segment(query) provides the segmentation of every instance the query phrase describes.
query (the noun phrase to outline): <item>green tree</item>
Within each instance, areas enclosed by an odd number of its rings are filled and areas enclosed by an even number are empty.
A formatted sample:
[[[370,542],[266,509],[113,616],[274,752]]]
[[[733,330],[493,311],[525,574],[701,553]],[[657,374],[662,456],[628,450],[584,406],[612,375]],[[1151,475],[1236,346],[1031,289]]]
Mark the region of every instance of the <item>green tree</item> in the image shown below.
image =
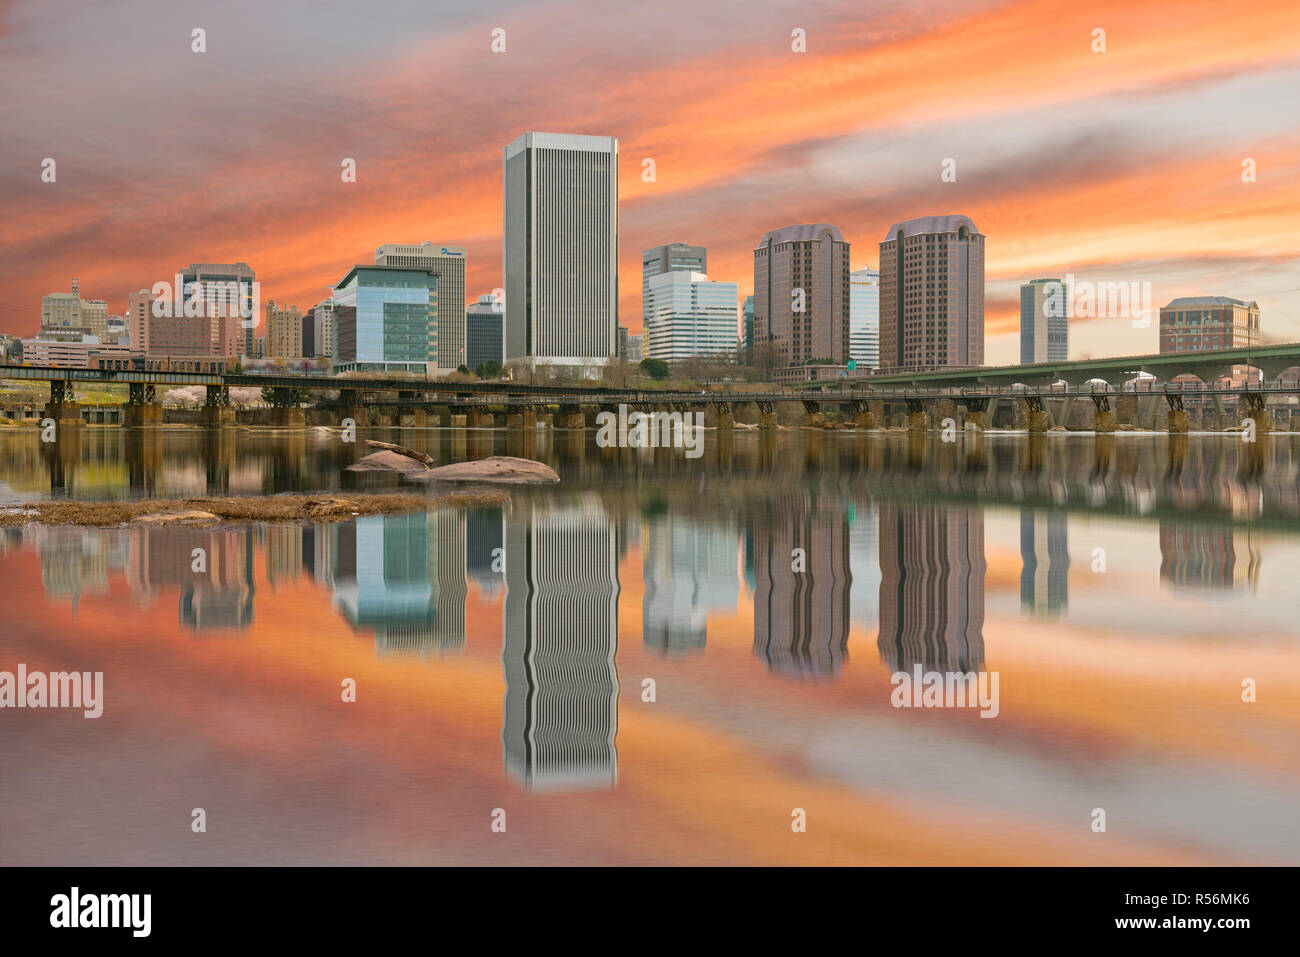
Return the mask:
[[[462,364],[457,367],[457,372],[463,374],[469,374],[470,372],[469,368],[464,364]]]
[[[495,378],[499,376],[502,370],[502,364],[493,359],[475,366],[475,374],[481,379],[486,379]]]
[[[667,379],[670,371],[666,361],[660,359],[646,358],[641,361],[640,366],[642,372],[654,379],[659,380]]]

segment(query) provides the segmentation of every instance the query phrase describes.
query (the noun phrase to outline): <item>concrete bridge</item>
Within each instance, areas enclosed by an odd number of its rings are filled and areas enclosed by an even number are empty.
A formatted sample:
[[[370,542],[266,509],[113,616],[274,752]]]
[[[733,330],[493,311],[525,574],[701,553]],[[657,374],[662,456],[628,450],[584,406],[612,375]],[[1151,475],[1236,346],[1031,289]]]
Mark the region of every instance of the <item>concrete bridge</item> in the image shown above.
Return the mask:
[[[422,427],[431,408],[449,409],[452,425],[473,427],[491,423],[502,413],[508,426],[532,427],[552,414],[555,426],[586,428],[587,410],[616,411],[619,405],[645,412],[713,411],[720,429],[734,428],[738,407],[755,406],[760,428],[776,428],[778,405],[794,404],[809,427],[826,427],[828,413],[860,430],[889,425],[890,410],[905,409],[908,429],[922,432],[935,426],[937,413],[967,429],[991,426],[1000,403],[1015,407],[1031,433],[1053,427],[1052,405],[1066,421],[1077,398],[1092,402],[1094,432],[1114,432],[1119,423],[1112,401],[1125,397],[1148,397],[1147,428],[1155,424],[1154,405],[1164,398],[1169,432],[1186,432],[1191,427],[1184,400],[1198,397],[1213,405],[1222,426],[1226,399],[1231,399],[1260,432],[1271,428],[1268,398],[1296,396],[1297,384],[1282,384],[1281,373],[1300,364],[1300,344],[970,369],[897,373],[784,388],[761,385],[682,391],[484,382],[139,370],[78,369],[0,365],[0,379],[48,381],[51,394],[42,414],[57,421],[83,421],[83,414],[74,399],[74,382],[128,385],[121,421],[130,427],[162,422],[162,408],[155,392],[158,386],[204,385],[207,393],[200,421],[207,425],[234,424],[235,414],[228,395],[231,387],[270,388],[278,425],[305,424],[305,394],[337,390],[338,398],[317,404],[337,418],[368,424],[374,411]],[[1217,381],[1243,365],[1261,371],[1263,381],[1233,385]]]

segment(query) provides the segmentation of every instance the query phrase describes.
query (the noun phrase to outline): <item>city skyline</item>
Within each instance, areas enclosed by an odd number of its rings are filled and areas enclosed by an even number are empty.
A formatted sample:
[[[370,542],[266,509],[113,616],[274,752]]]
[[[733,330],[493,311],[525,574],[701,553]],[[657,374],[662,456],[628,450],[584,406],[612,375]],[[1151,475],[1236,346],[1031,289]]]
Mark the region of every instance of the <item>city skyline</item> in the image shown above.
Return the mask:
[[[392,237],[438,238],[467,247],[467,292],[500,286],[500,147],[524,130],[551,129],[616,136],[620,139],[620,321],[636,332],[636,271],[641,250],[683,236],[710,248],[710,274],[751,291],[747,260],[754,238],[787,222],[832,222],[858,250],[871,249],[891,223],[938,210],[968,215],[987,236],[987,363],[1014,363],[1018,344],[1018,286],[1032,277],[1070,272],[1093,281],[1151,281],[1161,303],[1186,295],[1223,295],[1259,301],[1272,341],[1300,338],[1300,296],[1294,281],[1300,230],[1285,213],[1296,199],[1296,122],[1271,107],[1300,89],[1300,67],[1288,43],[1300,14],[1286,5],[1258,3],[1260,17],[1195,5],[1152,35],[1147,4],[1116,4],[1079,12],[1033,2],[1000,7],[964,2],[899,19],[827,4],[791,13],[726,5],[702,15],[668,62],[660,62],[662,25],[598,12],[574,31],[546,11],[500,11],[492,22],[466,12],[440,24],[438,38],[411,28],[414,9],[399,5],[361,41],[367,62],[319,84],[324,51],[354,43],[351,11],[306,18],[295,8],[259,14],[239,4],[209,28],[208,53],[189,52],[192,11],[138,4],[139,17],[93,10],[73,24],[34,7],[9,5],[0,16],[0,77],[17,92],[0,109],[11,135],[0,152],[0,260],[6,264],[6,332],[34,333],[41,297],[79,276],[84,295],[108,299],[110,314],[124,311],[126,293],[165,278],[175,262],[248,261],[277,302],[317,302],[340,271]],[[1156,352],[1156,331],[1119,320],[1080,320],[1071,329],[1077,356]],[[973,57],[1000,65],[955,89],[941,73],[918,84],[903,66],[911,60]],[[632,89],[649,81],[701,91],[686,105],[627,112]],[[419,89],[450,84],[459,73],[476,79],[434,124]],[[148,77],[168,75],[160,86],[121,62],[111,38],[127,36],[151,49]],[[92,84],[77,98],[60,95],[82,70],[121,74],[126,85]],[[578,59],[589,82],[561,90],[545,78]],[[821,101],[781,104],[783,91],[816,82],[826,90]],[[314,41],[282,57],[284,32],[302,29]],[[489,32],[499,21],[508,34],[507,52],[491,54]],[[1101,22],[1109,30],[1106,53],[1093,53],[1090,33]],[[737,105],[761,97],[768,104],[760,123]],[[807,31],[807,54],[790,51],[790,30]],[[357,183],[340,181],[340,161],[357,160]],[[58,162],[56,183],[40,182],[43,158]],[[1049,20],[1052,43],[1024,43]],[[941,163],[956,160],[956,182],[941,182]],[[1256,181],[1242,182],[1242,162],[1255,161]],[[214,149],[213,129],[230,130],[228,141]],[[654,159],[654,181],[643,180],[644,159]],[[719,56],[720,40],[746,56]]]

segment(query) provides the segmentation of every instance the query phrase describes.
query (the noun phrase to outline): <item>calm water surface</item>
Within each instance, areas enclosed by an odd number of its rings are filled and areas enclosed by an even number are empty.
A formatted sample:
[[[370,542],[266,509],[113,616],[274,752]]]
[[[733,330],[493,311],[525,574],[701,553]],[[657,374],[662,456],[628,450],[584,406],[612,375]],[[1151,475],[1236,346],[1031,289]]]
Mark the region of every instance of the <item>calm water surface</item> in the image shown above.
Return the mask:
[[[103,671],[104,715],[14,709],[0,715],[0,864],[473,863],[1300,863],[1300,436],[1275,436],[1253,447],[1233,437],[987,435],[981,443],[842,433],[708,434],[702,460],[671,451],[599,450],[587,435],[432,430],[368,433],[434,451],[442,462],[506,453],[547,460],[564,478],[559,487],[514,490],[508,508],[360,518],[342,525],[228,525],[215,528],[0,528],[0,669]],[[0,504],[54,497],[105,499],[357,488],[344,466],[361,453],[328,433],[90,429],[53,447],[27,432],[0,435]],[[922,670],[997,672],[1000,712],[891,707],[892,673]],[[191,809],[206,810],[207,833],[191,833]],[[791,833],[793,809],[806,812],[807,833]],[[490,830],[494,809],[506,811],[506,834]],[[356,680],[357,702],[340,700],[345,678]],[[193,549],[205,549],[207,571],[192,572]],[[1241,701],[1246,678],[1258,683],[1255,703]],[[1106,833],[1091,830],[1096,808],[1106,811]],[[386,476],[361,480],[366,488],[397,484]]]

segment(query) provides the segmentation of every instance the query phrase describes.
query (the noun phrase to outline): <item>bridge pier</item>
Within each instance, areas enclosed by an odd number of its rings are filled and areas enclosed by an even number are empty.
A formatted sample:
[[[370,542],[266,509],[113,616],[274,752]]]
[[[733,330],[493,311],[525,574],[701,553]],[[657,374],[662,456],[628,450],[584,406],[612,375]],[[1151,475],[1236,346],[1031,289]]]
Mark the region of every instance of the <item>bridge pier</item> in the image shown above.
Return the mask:
[[[1242,417],[1241,425],[1244,429],[1246,420],[1252,420],[1254,424],[1256,435],[1266,434],[1271,431],[1271,421],[1266,408],[1266,395],[1246,392],[1241,395]]]
[[[223,386],[206,386],[205,404],[200,411],[200,424],[206,427],[226,427],[233,426],[236,420],[235,411],[230,404],[229,387]]]
[[[773,404],[769,401],[758,401],[756,404],[759,411],[759,426],[760,430],[770,431],[777,429],[777,418]]]
[[[962,400],[966,410],[964,418],[964,427],[966,431],[981,432],[986,429],[988,420],[986,410],[989,400],[980,398],[969,398]]]
[[[368,426],[371,420],[369,407],[363,404],[358,390],[350,389],[342,389],[339,393],[339,405],[336,410],[339,420],[350,418],[358,426]]]
[[[1189,420],[1187,412],[1183,409],[1183,398],[1181,394],[1171,393],[1166,393],[1166,399],[1169,406],[1167,431],[1171,434],[1186,434],[1189,430]]]
[[[396,426],[403,427],[423,428],[427,427],[427,410],[422,407],[397,407],[394,418]]]
[[[585,418],[579,405],[561,405],[557,427],[572,430],[584,430],[586,426]]]
[[[908,430],[915,433],[929,432],[929,415],[925,410],[921,400],[908,398],[906,402],[908,410],[907,421]]]
[[[854,428],[860,430],[874,430],[877,426],[876,418],[871,410],[867,401],[863,400],[854,400],[850,405],[853,416]]]
[[[715,401],[711,403],[717,418],[717,427],[719,431],[732,431],[735,427],[735,422],[733,406],[730,402]]]
[[[395,410],[394,417],[394,424],[400,427],[408,427],[406,419],[410,419],[409,427],[423,428],[427,426],[428,415],[425,407],[414,404],[420,401],[421,397],[418,393],[398,391],[398,405]]]
[[[1118,422],[1116,413],[1111,408],[1108,394],[1094,395],[1092,397],[1095,408],[1094,432],[1099,434],[1114,433],[1117,429]]]
[[[157,425],[162,424],[162,404],[158,402],[136,404],[127,403],[123,409],[123,424],[127,427],[137,427]]]
[[[506,427],[512,429],[531,429],[536,427],[537,417],[532,407],[528,406],[508,405],[506,409]]]
[[[123,424],[127,427],[137,427],[162,424],[162,404],[156,400],[155,385],[146,383],[129,383],[128,401],[123,408]]]
[[[1026,408],[1027,430],[1031,433],[1044,433],[1050,428],[1050,418],[1044,406],[1042,397],[1034,394],[1028,394],[1020,397]]]
[[[805,425],[810,428],[824,428],[825,424],[825,416],[818,401],[805,399],[802,402],[805,412]]]

